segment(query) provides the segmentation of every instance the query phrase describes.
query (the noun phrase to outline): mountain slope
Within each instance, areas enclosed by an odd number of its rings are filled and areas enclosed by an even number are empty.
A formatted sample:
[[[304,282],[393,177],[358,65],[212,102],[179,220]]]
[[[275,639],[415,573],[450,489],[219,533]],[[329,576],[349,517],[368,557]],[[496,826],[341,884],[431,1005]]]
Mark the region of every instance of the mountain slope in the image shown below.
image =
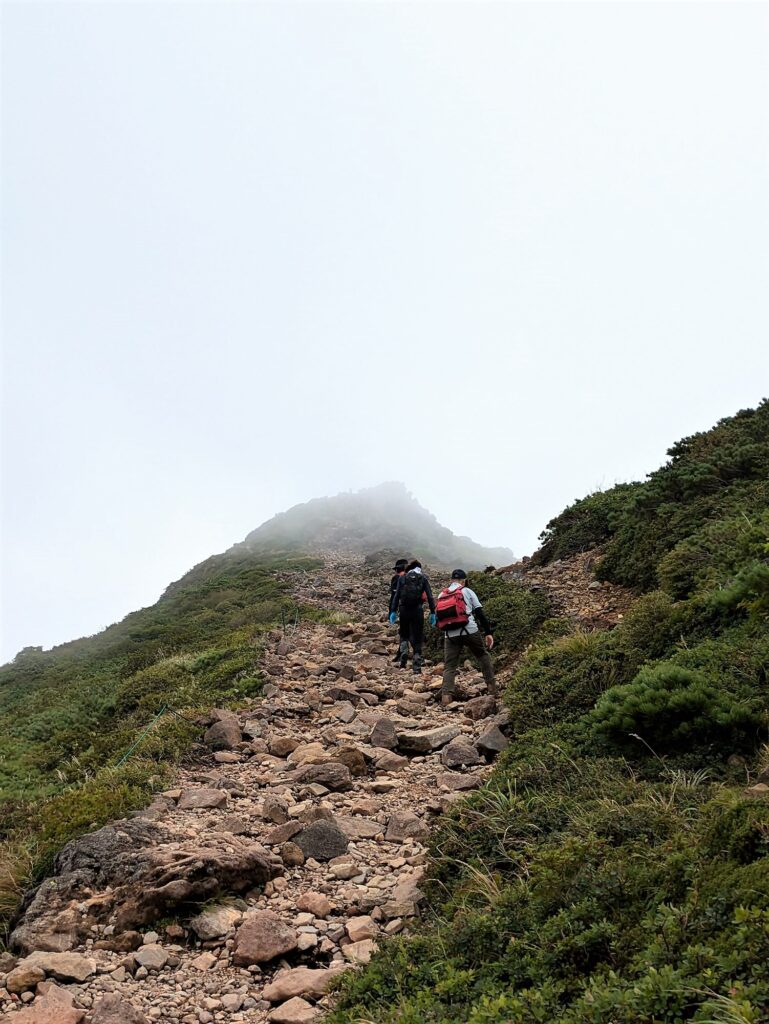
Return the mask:
[[[509,563],[514,558],[509,548],[486,548],[466,537],[456,536],[415,500],[402,483],[386,483],[373,488],[316,499],[296,506],[276,516],[248,535],[244,543],[249,551],[326,550],[367,553],[380,549],[389,549],[445,564],[462,563],[469,569]]]

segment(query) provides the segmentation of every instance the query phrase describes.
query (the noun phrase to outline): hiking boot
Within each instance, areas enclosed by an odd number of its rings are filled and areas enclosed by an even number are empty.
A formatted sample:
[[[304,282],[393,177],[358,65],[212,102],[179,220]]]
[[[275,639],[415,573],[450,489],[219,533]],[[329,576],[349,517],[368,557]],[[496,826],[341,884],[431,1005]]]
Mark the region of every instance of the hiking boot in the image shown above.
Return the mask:
[[[444,693],[440,697],[440,703],[442,707],[447,707],[455,702],[455,698],[452,694]]]
[[[398,663],[399,668],[403,669],[407,667],[408,657],[407,653],[399,656]]]

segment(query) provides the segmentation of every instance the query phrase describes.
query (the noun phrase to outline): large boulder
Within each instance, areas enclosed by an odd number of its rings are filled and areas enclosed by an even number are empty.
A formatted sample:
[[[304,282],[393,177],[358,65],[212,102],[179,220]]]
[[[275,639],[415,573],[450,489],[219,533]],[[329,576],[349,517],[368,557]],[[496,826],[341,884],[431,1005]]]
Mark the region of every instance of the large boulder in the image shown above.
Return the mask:
[[[284,872],[281,861],[259,844],[230,835],[225,845],[212,839],[210,844],[192,837],[183,842],[156,823],[134,819],[107,826],[67,844],[55,860],[55,876],[45,881],[37,890],[11,937],[12,947],[27,953],[33,950],[68,951],[92,935],[92,925],[113,922],[117,933],[145,928],[159,918],[171,915],[177,907],[205,903],[227,893],[239,894],[260,886]],[[86,891],[90,898],[83,902]]]
[[[81,1024],[85,1017],[85,1010],[75,1007],[72,995],[51,984],[45,983],[38,988],[40,994],[33,1004],[23,1009],[18,1013],[13,1015],[14,1024]]]
[[[267,962],[291,952],[297,948],[298,942],[296,931],[270,910],[257,910],[247,914],[236,934],[233,957],[234,963],[238,966],[246,967]]]
[[[17,970],[21,967],[34,967],[42,969],[47,976],[66,983],[83,983],[96,972],[96,961],[92,958],[71,952],[56,952],[36,951],[21,961]]]
[[[397,746],[398,740],[396,727],[392,721],[386,717],[382,717],[377,720],[371,731],[369,741],[372,747],[380,747],[392,750]]]
[[[492,760],[509,746],[509,741],[496,725],[492,725],[486,729],[476,742],[476,746],[479,751],[488,761]]]

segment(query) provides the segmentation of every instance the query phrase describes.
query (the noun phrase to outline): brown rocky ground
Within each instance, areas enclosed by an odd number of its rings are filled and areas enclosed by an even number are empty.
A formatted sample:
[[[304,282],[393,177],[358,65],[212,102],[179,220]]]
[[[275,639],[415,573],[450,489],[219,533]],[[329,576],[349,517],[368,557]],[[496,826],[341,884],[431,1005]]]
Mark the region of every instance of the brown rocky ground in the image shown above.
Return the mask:
[[[13,935],[17,956],[0,955],[0,1012],[19,1024],[207,1024],[211,1022],[295,1024],[321,1017],[328,984],[337,972],[368,960],[377,942],[404,929],[419,913],[428,837],[433,820],[465,791],[482,784],[495,753],[506,745],[506,719],[485,696],[481,677],[467,664],[461,680],[469,701],[444,710],[436,701],[441,667],[427,665],[421,676],[394,666],[394,631],[385,622],[387,579],[380,570],[335,553],[318,572],[295,575],[291,582],[297,598],[336,612],[337,625],[306,623],[272,634],[264,667],[270,681],[262,698],[240,712],[215,712],[205,738],[208,753],[134,819],[114,823],[67,846],[57,860],[55,876],[40,887]],[[586,626],[615,623],[629,603],[624,593],[591,584],[585,555],[541,571],[520,564],[505,570],[549,591],[558,609]]]

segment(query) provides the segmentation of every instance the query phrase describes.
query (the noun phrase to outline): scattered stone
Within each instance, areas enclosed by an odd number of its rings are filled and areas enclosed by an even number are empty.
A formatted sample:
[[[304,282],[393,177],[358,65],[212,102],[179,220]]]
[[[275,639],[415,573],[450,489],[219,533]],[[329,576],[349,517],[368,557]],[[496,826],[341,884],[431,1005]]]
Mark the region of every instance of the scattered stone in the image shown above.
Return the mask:
[[[372,918],[366,914],[349,919],[345,927],[349,938],[355,943],[369,939],[374,939],[378,934],[378,929]]]
[[[289,821],[270,831],[266,838],[266,842],[270,845],[275,845],[279,846],[293,838],[302,829],[302,825],[297,821]]]
[[[370,959],[377,947],[377,943],[373,940],[368,939],[358,942],[354,942],[344,947],[343,954],[347,960],[352,963],[365,964],[369,963]]]
[[[169,956],[168,952],[161,946],[157,944],[150,944],[140,948],[134,955],[136,962],[150,971],[159,971],[164,968],[168,962]]]
[[[33,1005],[22,1010],[12,1018],[15,1024],[81,1024],[85,1017],[85,1010],[75,1007],[73,997],[68,993],[51,984],[41,991],[46,983],[38,987],[42,994],[35,1001]]]
[[[232,750],[242,741],[242,733],[236,718],[229,718],[214,723],[204,734],[203,741],[208,747],[215,751]]]
[[[312,969],[305,967],[298,967],[279,972],[263,990],[264,998],[274,1003],[297,997],[305,997],[317,999],[325,994],[331,981],[339,971],[329,969]]]
[[[9,972],[5,979],[5,988],[12,994],[20,994],[23,992],[34,989],[38,983],[44,981],[46,976],[45,972],[41,967],[30,964],[22,964]]]
[[[457,737],[448,743],[441,752],[441,763],[448,768],[456,768],[475,765],[483,763],[483,759],[479,753],[468,741],[461,737]]]
[[[79,954],[70,952],[51,952],[37,951],[32,953],[19,963],[19,967],[28,966],[40,967],[46,975],[62,982],[69,983],[73,982],[82,983],[96,972],[96,960]]]
[[[406,752],[414,754],[422,754],[431,752],[439,749],[460,734],[460,729],[452,724],[429,729],[404,731],[397,734],[399,748]]]
[[[225,790],[205,788],[189,789],[183,791],[178,804],[179,808],[183,810],[190,809],[213,809],[225,806],[228,798]]]
[[[285,842],[280,848],[280,855],[283,862],[286,866],[291,867],[302,866],[305,862],[305,855],[300,846],[293,842]]]
[[[191,961],[191,966],[197,970],[203,972],[208,971],[217,964],[217,959],[214,955],[206,951]]]
[[[466,717],[473,721],[479,721],[496,713],[497,709],[497,704],[495,698],[489,695],[484,695],[467,701],[464,705],[463,710]]]
[[[308,1024],[318,1018],[320,1012],[306,1001],[298,996],[289,1000],[269,1013],[267,1019],[272,1024]]]
[[[399,771],[405,768],[409,763],[408,758],[398,754],[393,751],[383,749],[381,754],[377,756],[375,763],[377,771],[386,772],[390,772]]]
[[[93,1015],[91,1019],[92,1024],[149,1024],[148,1018],[138,1009],[117,993],[110,993],[103,996],[95,1005]]]
[[[394,723],[386,717],[383,717],[378,719],[371,731],[369,741],[372,746],[386,748],[392,750],[398,745],[398,739],[396,729]]]
[[[287,925],[273,911],[263,910],[248,912],[236,934],[233,959],[237,966],[246,966],[267,962],[292,951],[297,948],[297,938],[295,930]]]
[[[327,897],[321,893],[312,891],[302,894],[297,901],[297,908],[301,911],[308,912],[319,918],[323,919],[329,916],[333,909],[333,905]]]
[[[349,768],[344,764],[336,762],[331,762],[323,764],[307,765],[295,771],[294,778],[297,783],[318,783],[334,791],[342,791],[349,790],[352,786],[352,778]]]
[[[395,811],[390,817],[385,835],[385,840],[391,842],[402,842],[409,839],[425,839],[429,834],[429,829],[422,819],[412,812],[407,810]]]
[[[242,918],[242,912],[231,906],[220,905],[208,907],[190,920],[189,925],[193,932],[203,941],[209,941],[226,935],[235,928]]]
[[[498,726],[492,724],[479,738],[476,743],[477,750],[489,760],[492,760],[509,746],[509,741],[500,730]]]
[[[337,825],[330,821],[318,820],[309,825],[299,833],[295,840],[296,844],[300,847],[306,858],[313,858],[317,861],[328,861],[345,853],[348,848],[348,838],[344,831]]]
[[[353,777],[359,777],[367,774],[367,765],[364,755],[356,748],[352,746],[345,746],[336,751],[334,755],[336,760],[345,765],[346,765]]]

